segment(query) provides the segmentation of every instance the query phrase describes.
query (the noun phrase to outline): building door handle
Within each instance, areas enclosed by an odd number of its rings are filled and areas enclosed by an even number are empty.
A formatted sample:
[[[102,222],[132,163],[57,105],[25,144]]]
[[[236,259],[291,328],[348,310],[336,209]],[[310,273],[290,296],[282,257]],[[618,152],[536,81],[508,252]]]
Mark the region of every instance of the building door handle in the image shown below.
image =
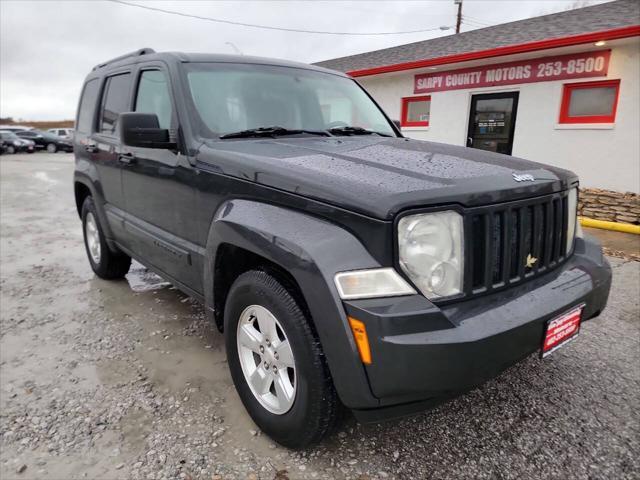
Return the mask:
[[[119,162],[124,163],[122,164],[129,165],[135,163],[136,159],[135,155],[132,153],[120,153],[118,157]]]

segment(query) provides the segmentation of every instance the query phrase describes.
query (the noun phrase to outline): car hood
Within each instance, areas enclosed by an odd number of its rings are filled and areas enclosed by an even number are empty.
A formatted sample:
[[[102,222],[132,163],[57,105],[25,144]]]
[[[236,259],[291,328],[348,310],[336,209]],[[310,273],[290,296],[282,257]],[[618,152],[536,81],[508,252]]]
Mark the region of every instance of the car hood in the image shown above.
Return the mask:
[[[513,157],[475,149],[409,139],[372,136],[320,137],[224,140],[206,141],[198,153],[197,161],[206,163],[221,173],[314,199],[381,219],[392,219],[400,210],[454,203],[469,207],[520,199],[564,190],[577,181],[576,175],[568,171]],[[534,181],[520,177],[516,179],[514,175],[530,174]]]

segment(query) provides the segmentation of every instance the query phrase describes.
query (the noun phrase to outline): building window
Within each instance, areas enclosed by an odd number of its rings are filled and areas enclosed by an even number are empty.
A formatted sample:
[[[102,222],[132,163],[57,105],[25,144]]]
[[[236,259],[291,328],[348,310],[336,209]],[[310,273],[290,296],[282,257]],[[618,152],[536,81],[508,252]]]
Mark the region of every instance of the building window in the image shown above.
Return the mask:
[[[563,87],[563,92],[559,123],[564,124],[589,123],[614,123],[616,113],[619,90],[620,80],[609,80],[605,81],[601,81],[566,84]]]
[[[401,126],[406,127],[424,127],[429,126],[430,112],[431,96],[417,96],[415,97],[408,97],[402,98]]]

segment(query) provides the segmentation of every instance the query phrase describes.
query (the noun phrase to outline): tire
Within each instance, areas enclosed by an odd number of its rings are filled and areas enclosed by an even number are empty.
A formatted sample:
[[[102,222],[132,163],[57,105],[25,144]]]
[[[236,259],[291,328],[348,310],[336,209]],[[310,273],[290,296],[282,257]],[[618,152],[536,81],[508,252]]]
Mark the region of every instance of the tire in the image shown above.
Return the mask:
[[[278,280],[265,271],[254,270],[241,274],[231,286],[225,305],[224,318],[225,343],[229,368],[237,391],[247,411],[258,427],[276,442],[291,449],[302,448],[318,442],[333,430],[343,408],[338,398],[319,342],[314,334],[309,320],[292,295]],[[291,405],[287,408],[276,408],[277,400],[269,404],[265,397],[281,395],[285,388],[276,389],[276,380],[268,387],[262,388],[265,396],[260,400],[249,383],[245,370],[250,369],[252,362],[256,364],[253,368],[266,374],[280,367],[277,352],[283,350],[283,338],[289,341],[293,376],[290,368],[282,368],[272,375],[273,379],[281,379],[282,385],[288,380],[294,387]],[[252,328],[258,335],[251,338],[261,345],[249,352],[238,341],[239,323],[241,328]],[[262,328],[267,332],[271,331],[272,341],[260,331],[259,323],[268,317],[268,312],[274,317],[278,326],[275,335],[269,328]],[[259,349],[268,347],[264,354]],[[268,379],[260,386],[270,384]],[[270,368],[262,368],[268,363]],[[247,338],[243,332],[240,337]]]
[[[57,152],[57,148],[56,144],[52,143],[50,143],[46,145],[46,149],[48,153],[55,153]]]
[[[121,252],[112,252],[106,242],[102,227],[99,222],[94,202],[90,195],[84,201],[82,208],[82,216],[83,233],[86,252],[92,269],[97,276],[103,279],[119,279],[124,277],[129,270],[131,263],[131,258],[127,255]]]
[[[9,147],[8,145],[6,152],[9,154],[14,154],[16,153],[16,149],[15,147],[10,145]]]

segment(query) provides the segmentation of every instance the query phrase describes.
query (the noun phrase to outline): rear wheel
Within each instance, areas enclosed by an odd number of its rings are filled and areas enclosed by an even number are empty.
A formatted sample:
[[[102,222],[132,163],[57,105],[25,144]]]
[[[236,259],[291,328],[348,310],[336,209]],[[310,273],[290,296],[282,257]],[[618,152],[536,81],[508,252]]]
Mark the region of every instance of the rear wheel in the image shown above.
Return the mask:
[[[319,343],[312,330],[309,320],[289,291],[273,276],[263,271],[253,270],[240,275],[230,289],[225,306],[224,319],[225,340],[228,362],[233,380],[242,402],[255,423],[268,435],[280,444],[290,448],[301,448],[320,441],[335,425],[341,405],[336,393]]]
[[[82,208],[82,216],[84,240],[87,254],[92,269],[97,276],[104,279],[116,279],[124,277],[130,268],[131,258],[127,255],[121,252],[112,252],[106,242],[102,228],[99,222],[94,202],[90,195],[84,201]]]
[[[8,152],[6,153],[12,154],[16,153],[16,150],[14,146],[9,145],[6,150]]]
[[[57,149],[57,148],[56,144],[52,143],[48,143],[50,144],[47,144],[46,149],[48,153],[56,153]]]

